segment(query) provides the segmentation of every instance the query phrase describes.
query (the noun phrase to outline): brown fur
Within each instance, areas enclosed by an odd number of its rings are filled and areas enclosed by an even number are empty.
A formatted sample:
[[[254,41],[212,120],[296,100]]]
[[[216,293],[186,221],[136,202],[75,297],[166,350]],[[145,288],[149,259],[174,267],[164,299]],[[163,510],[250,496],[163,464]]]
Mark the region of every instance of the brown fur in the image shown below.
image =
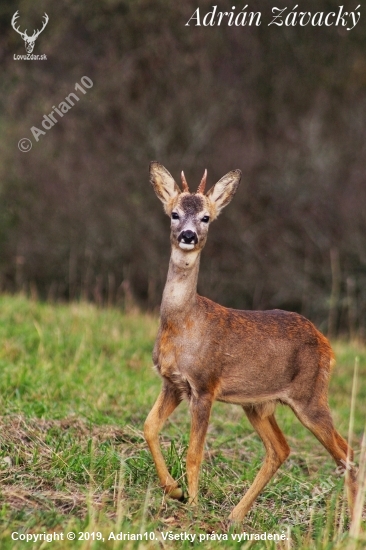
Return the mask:
[[[329,409],[327,396],[329,376],[334,356],[328,341],[311,322],[298,314],[279,310],[263,311],[244,311],[225,308],[196,293],[200,254],[206,242],[209,223],[203,221],[205,216],[210,216],[212,221],[233,196],[240,181],[240,171],[232,171],[219,181],[206,195],[181,193],[169,172],[156,162],[151,165],[151,183],[169,215],[173,213],[171,235],[172,253],[161,308],[161,321],[152,359],[163,381],[162,391],[145,424],[145,436],[153,456],[160,481],[165,491],[175,498],[181,498],[182,492],[167,470],[159,445],[158,434],[168,416],[184,398],[189,399],[192,421],[187,460],[187,472],[189,499],[192,504],[197,503],[199,470],[213,400],[241,405],[265,446],[266,458],[252,485],[230,515],[230,520],[242,520],[261,491],[288,456],[290,449],[274,417],[276,403],[287,404],[306,427],[311,430],[333,457],[339,467],[352,457],[352,450],[334,428]],[[356,494],[356,473],[352,468],[346,478],[351,514]],[[188,228],[196,233],[198,242],[189,250],[180,246],[180,235]]]

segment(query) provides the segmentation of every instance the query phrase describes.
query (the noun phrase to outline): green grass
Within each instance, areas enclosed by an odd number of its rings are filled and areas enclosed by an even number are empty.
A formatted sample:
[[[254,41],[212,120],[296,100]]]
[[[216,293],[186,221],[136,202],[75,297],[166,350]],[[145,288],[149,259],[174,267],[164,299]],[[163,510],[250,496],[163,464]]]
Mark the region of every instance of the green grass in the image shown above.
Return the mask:
[[[55,305],[36,303],[22,297],[0,296],[0,303],[0,474],[1,478],[0,549],[13,548],[84,548],[217,548],[221,547],[242,548],[349,549],[351,544],[347,534],[347,512],[344,506],[343,478],[335,474],[334,464],[323,448],[299,423],[291,411],[284,407],[278,407],[277,418],[292,448],[291,456],[259,498],[240,529],[232,533],[285,533],[290,539],[283,542],[234,542],[225,519],[255,477],[264,455],[263,446],[248,424],[240,407],[215,403],[208,434],[201,476],[201,500],[197,510],[191,510],[184,504],[170,500],[164,501],[152,460],[142,436],[143,423],[160,389],[160,380],[152,370],[151,352],[158,324],[156,317],[139,314],[124,315],[119,310],[100,310],[90,304]],[[366,349],[360,345],[336,342],[337,365],[333,374],[330,391],[330,401],[336,426],[346,438],[348,431],[352,385],[355,357],[359,357],[359,374],[353,440],[357,463],[366,414]],[[189,430],[189,416],[187,404],[183,402],[164,427],[161,440],[170,469],[185,488],[184,467]],[[104,541],[26,542],[12,539],[10,534],[75,533],[99,532]],[[131,534],[150,533],[156,540],[107,541],[110,532]],[[163,540],[160,532],[197,534],[194,543]],[[213,532],[220,535],[228,534],[229,541],[197,540]],[[352,548],[363,547],[366,539],[364,534]]]

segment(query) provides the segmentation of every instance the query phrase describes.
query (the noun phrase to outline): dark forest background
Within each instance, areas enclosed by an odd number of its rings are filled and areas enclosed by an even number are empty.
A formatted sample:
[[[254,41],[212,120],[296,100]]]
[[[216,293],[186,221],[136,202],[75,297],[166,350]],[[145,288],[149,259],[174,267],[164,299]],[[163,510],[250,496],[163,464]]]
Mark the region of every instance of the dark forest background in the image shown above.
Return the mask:
[[[178,181],[183,168],[191,188],[195,188],[207,167],[209,186],[234,167],[243,170],[242,184],[234,200],[212,226],[201,264],[199,292],[225,305],[240,308],[279,308],[296,310],[313,319],[327,334],[366,338],[366,12],[362,6],[360,23],[351,31],[333,27],[268,27],[272,6],[295,6],[295,2],[255,1],[247,9],[263,12],[261,27],[185,27],[198,5],[205,14],[215,3],[222,11],[245,6],[234,2],[150,0],[48,1],[0,1],[0,284],[3,291],[22,291],[48,300],[87,299],[102,305],[113,304],[154,309],[158,306],[166,276],[169,254],[169,223],[148,182],[148,166],[151,159],[163,163]],[[72,109],[36,143],[30,131],[32,125],[42,129],[41,120],[70,93],[85,74],[95,83]],[[34,54],[47,54],[47,61],[15,61],[13,54],[25,54],[24,42],[9,23],[18,8],[20,29],[40,28],[43,12],[49,15],[49,24],[36,41]],[[299,2],[299,10],[338,11],[339,2],[322,0],[315,2]],[[19,152],[17,144],[23,136],[32,140],[34,148],[28,153]],[[355,10],[358,2],[342,2],[346,10]]]

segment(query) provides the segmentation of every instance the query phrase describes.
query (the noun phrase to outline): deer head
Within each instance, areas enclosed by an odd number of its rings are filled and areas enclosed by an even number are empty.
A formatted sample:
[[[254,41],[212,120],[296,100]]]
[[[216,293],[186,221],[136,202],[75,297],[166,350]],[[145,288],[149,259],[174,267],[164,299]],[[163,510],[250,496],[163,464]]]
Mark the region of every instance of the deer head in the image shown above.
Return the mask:
[[[11,23],[14,30],[19,33],[22,38],[25,42],[26,53],[32,53],[34,48],[35,42],[39,35],[44,29],[48,23],[49,19],[48,15],[45,12],[44,17],[42,28],[34,31],[32,36],[29,37],[27,34],[27,28],[23,33],[16,27],[16,23],[19,16],[19,10],[13,16]]]
[[[207,174],[206,169],[196,193],[190,193],[184,173],[181,174],[182,184],[182,192],[167,169],[157,162],[151,162],[150,167],[150,180],[157,196],[163,204],[165,211],[171,218],[171,242],[172,246],[186,251],[202,249],[206,242],[209,224],[216,218],[224,207],[230,202],[236,191],[240,181],[241,175],[241,170],[233,170],[222,178],[205,194],[205,189]]]

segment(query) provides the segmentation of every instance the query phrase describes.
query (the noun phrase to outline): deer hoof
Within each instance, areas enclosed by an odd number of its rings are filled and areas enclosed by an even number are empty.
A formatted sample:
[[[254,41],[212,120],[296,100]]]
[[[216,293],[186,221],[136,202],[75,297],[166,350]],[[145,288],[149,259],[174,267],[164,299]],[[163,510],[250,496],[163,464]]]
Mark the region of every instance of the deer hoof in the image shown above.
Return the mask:
[[[183,490],[181,488],[177,487],[178,488],[173,489],[169,492],[167,496],[173,499],[178,500],[183,500],[184,496]]]
[[[239,512],[235,511],[235,508],[234,508],[227,519],[228,525],[231,526],[235,526],[239,525],[243,521],[246,514],[240,514]]]
[[[242,529],[243,521],[243,520],[234,519],[229,516],[223,523],[224,523],[225,529],[226,531],[233,530],[235,533],[238,529]]]

